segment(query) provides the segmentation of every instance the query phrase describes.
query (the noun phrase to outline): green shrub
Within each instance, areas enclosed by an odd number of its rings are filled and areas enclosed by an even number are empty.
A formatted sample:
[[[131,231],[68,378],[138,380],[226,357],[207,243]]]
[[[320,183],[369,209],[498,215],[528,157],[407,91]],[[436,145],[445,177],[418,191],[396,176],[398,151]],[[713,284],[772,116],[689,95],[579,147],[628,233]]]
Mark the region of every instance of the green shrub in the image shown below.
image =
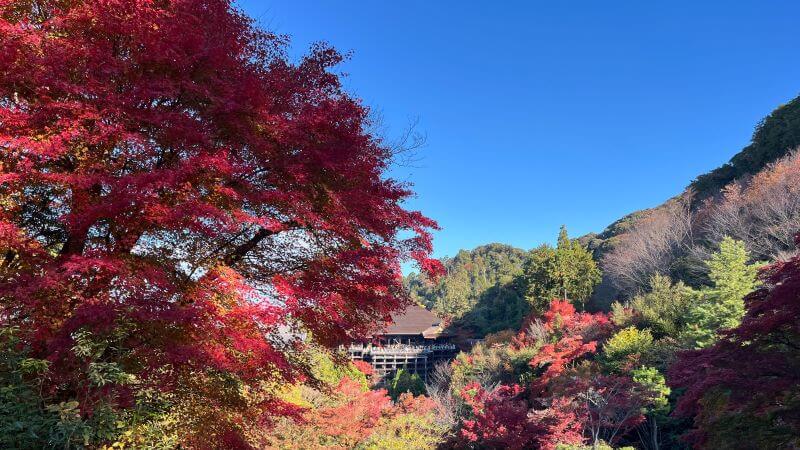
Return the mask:
[[[606,342],[604,346],[602,359],[607,368],[613,371],[620,371],[639,362],[653,347],[653,336],[649,330],[639,330],[634,327],[629,327],[619,331]]]
[[[419,376],[403,369],[399,369],[389,383],[388,388],[389,395],[396,401],[400,396],[402,394],[407,392],[413,394],[414,396],[423,395],[426,391],[424,383]]]

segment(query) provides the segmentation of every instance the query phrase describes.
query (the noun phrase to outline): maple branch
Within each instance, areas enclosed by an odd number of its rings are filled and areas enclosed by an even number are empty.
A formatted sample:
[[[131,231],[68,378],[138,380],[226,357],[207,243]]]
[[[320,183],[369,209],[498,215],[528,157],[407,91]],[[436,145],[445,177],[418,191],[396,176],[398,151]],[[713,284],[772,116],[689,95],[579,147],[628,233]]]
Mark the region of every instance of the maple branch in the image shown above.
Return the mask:
[[[67,238],[59,253],[59,256],[79,255],[82,254],[86,246],[88,234],[92,226],[94,221],[90,221],[92,222],[86,223],[77,230],[67,231]],[[99,183],[95,183],[86,191],[90,200],[94,200],[100,197],[102,188]]]
[[[260,226],[258,231],[249,239],[235,248],[233,250],[223,257],[222,262],[227,266],[231,266],[239,262],[263,240],[280,232],[281,231],[273,231]],[[286,224],[288,226],[297,225],[294,221]]]

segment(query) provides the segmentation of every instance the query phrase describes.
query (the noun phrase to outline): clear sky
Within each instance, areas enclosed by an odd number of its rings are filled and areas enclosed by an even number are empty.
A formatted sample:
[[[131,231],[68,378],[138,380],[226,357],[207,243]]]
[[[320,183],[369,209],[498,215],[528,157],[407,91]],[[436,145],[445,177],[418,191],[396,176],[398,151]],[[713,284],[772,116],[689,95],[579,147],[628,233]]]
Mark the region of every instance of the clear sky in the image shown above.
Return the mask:
[[[394,136],[416,117],[428,140],[413,167],[395,167],[393,177],[412,182],[418,195],[409,205],[438,220],[443,229],[435,238],[437,257],[489,242],[504,242],[526,249],[555,240],[560,224],[567,224],[572,237],[599,230],[628,212],[656,205],[681,191],[694,177],[721,164],[748,143],[755,124],[777,106],[800,94],[800,58],[797,29],[800,24],[800,1],[520,1],[516,2],[424,1],[369,1],[241,0],[237,3],[265,28],[292,36],[292,55],[300,56],[315,41],[327,41],[340,50],[354,52],[350,61],[342,65],[347,88],[382,113]]]

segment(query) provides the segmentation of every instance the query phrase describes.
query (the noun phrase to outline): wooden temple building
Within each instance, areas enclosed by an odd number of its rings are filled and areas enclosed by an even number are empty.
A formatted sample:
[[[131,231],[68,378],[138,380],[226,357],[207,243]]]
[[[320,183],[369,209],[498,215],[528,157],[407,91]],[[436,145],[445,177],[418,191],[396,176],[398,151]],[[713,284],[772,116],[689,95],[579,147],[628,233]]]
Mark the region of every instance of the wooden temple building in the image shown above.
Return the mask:
[[[351,345],[348,350],[351,359],[369,362],[382,380],[389,378],[398,370],[402,369],[418,375],[426,382],[437,363],[450,361],[459,350],[450,341],[451,336],[444,330],[441,319],[432,312],[418,305],[411,305],[401,312],[392,315],[392,322],[383,332],[372,337],[370,342]]]

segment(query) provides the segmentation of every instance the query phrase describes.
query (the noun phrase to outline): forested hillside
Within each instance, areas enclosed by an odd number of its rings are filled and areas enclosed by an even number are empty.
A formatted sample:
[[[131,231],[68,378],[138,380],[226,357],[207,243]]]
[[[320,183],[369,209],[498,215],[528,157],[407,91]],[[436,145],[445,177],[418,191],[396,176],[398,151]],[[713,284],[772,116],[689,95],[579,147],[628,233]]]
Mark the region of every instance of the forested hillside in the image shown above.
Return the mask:
[[[551,299],[560,297],[573,299],[582,306],[590,296],[594,287],[600,281],[600,273],[591,255],[578,240],[569,239],[566,228],[562,227],[556,248],[545,244],[528,252],[501,244],[491,244],[479,247],[471,251],[460,251],[455,258],[444,258],[445,275],[434,283],[427,277],[412,273],[405,277],[404,283],[415,301],[428,307],[447,319],[452,329],[476,337],[482,337],[489,333],[518,328],[526,316],[546,310]]]
[[[661,205],[629,214],[613,223],[600,233],[581,236],[576,241],[591,251],[602,270],[602,279],[588,300],[588,308],[607,311],[614,300],[626,298],[646,287],[652,274],[666,274],[696,287],[707,283],[702,262],[724,235],[743,240],[755,259],[769,261],[793,252],[793,236],[800,222],[797,189],[798,162],[792,151],[800,146],[800,96],[779,107],[757,125],[751,142],[724,165],[695,179],[685,191]],[[430,287],[414,273],[407,277],[406,284],[419,302],[449,317],[460,318],[479,303],[492,305],[490,309],[520,311],[519,299],[527,289],[522,279],[514,277],[523,265],[522,250],[517,250],[514,257],[499,258],[495,253],[508,248],[498,243],[462,252],[454,258],[444,260],[449,273],[442,284]],[[495,261],[486,271],[482,256]],[[479,302],[480,296],[487,296],[493,301]]]
[[[529,312],[529,306],[525,300],[523,288],[519,280],[526,255],[525,251],[502,244],[488,244],[469,251],[462,250],[455,257],[442,259],[447,274],[436,283],[429,282],[429,278],[412,273],[405,278],[405,283],[415,301],[432,309],[442,316],[463,326],[485,332],[492,332],[519,326],[523,317]]]
[[[800,96],[777,108],[757,125],[750,144],[734,155],[728,163],[706,174],[701,175],[688,186],[696,193],[696,200],[701,200],[719,194],[720,190],[735,180],[757,173],[769,164],[786,155],[788,150],[797,148],[800,144]]]
[[[683,192],[659,206],[629,214],[599,233],[570,239],[563,227],[556,248],[545,245],[529,251],[499,285],[515,295],[461,303],[466,310],[453,317],[452,326],[487,338],[442,371],[438,383],[428,389],[441,405],[450,405],[456,432],[446,439],[453,447],[579,449],[588,442],[594,448],[629,446],[642,449],[727,448],[762,450],[796,448],[800,443],[800,353],[794,343],[798,339],[800,292],[800,153],[795,150],[800,142],[800,100],[796,99],[774,111],[757,126],[752,142],[724,166],[698,178]],[[426,284],[423,277],[411,275],[406,282],[426,304],[448,317],[448,296],[460,291],[474,295],[475,278],[463,275],[473,267],[467,255],[486,253],[481,247],[446,263],[447,273],[438,285]],[[509,313],[492,323],[464,321],[472,315],[494,318],[483,305],[491,305],[490,311]]]
[[[686,190],[664,204],[650,209],[632,213],[613,223],[602,232],[581,237],[604,269],[604,278],[592,299],[593,308],[605,309],[617,297],[630,295],[645,285],[652,272],[666,272],[697,286],[705,281],[698,260],[726,233],[744,240],[757,259],[771,259],[793,250],[793,233],[796,229],[798,209],[794,194],[796,169],[794,161],[786,158],[800,146],[800,96],[777,108],[757,125],[751,142],[724,165],[700,176],[689,185]],[[751,217],[738,216],[733,212],[737,206],[746,209]]]

